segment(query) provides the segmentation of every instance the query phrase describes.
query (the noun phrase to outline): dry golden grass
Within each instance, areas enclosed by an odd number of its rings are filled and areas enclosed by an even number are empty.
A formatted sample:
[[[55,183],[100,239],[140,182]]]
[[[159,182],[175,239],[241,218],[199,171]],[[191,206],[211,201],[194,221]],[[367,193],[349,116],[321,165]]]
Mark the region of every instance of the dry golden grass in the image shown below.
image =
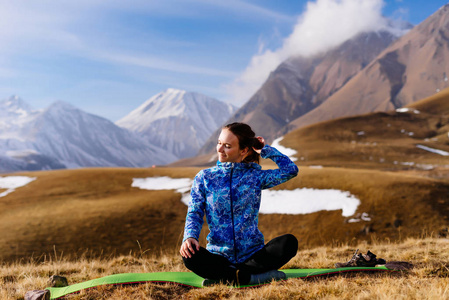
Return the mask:
[[[81,292],[80,294],[71,295],[66,299],[214,299],[218,298],[229,299],[447,299],[449,295],[449,240],[428,237],[421,239],[410,238],[398,243],[381,242],[359,243],[353,246],[345,245],[337,247],[320,247],[301,250],[284,268],[333,268],[334,262],[348,261],[356,247],[365,253],[368,249],[387,261],[400,260],[413,262],[415,267],[412,271],[392,273],[356,273],[309,279],[291,279],[257,288],[245,289],[232,289],[222,285],[201,289],[188,288],[173,284],[155,284],[149,283],[131,286],[105,286]],[[35,261],[0,264],[0,299],[23,299],[25,293],[29,290],[46,288],[48,277],[55,274],[65,276],[71,284],[118,273],[141,272],[187,271],[183,265],[179,256],[173,253],[156,257],[146,254],[92,259],[83,257],[76,261],[68,260],[56,253],[42,262]]]

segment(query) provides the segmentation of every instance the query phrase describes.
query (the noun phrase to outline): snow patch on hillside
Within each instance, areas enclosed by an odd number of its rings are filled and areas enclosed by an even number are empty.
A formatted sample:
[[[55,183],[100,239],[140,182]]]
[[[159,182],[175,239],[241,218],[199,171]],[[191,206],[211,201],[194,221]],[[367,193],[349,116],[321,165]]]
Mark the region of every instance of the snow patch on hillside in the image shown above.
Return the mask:
[[[19,176],[7,176],[5,177],[0,177],[0,189],[5,189],[7,190],[1,193],[0,192],[0,197],[3,197],[15,191],[15,189],[24,186],[33,181],[37,178],[33,177]]]
[[[347,217],[354,215],[361,201],[348,192],[334,189],[320,189],[302,188],[293,190],[263,190],[260,211],[263,214],[308,214],[320,211],[342,210],[342,216]],[[163,177],[135,178],[133,180],[132,187],[149,190],[175,190],[183,194],[181,200],[184,204],[188,205],[190,198],[189,192],[192,180],[188,178],[172,178],[165,176]]]
[[[296,150],[282,146],[280,143],[283,139],[283,137],[281,137],[274,140],[271,146],[275,148],[285,155],[286,155],[293,161],[297,161],[297,158],[293,156],[297,154]]]
[[[137,178],[133,178],[133,182],[131,186],[133,187],[137,187],[141,189],[152,190],[176,190],[177,192],[184,193],[189,192],[191,186],[194,181],[189,178],[173,178],[166,176],[161,177]]]
[[[437,154],[441,155],[442,156],[449,156],[449,152],[448,152],[441,150],[432,148],[422,145],[416,145],[416,147],[421,149],[427,151]]]
[[[322,189],[300,188],[302,189],[288,190],[263,190],[260,211],[260,213],[267,214],[308,214],[320,211],[325,211],[342,210],[342,216],[347,217],[354,215],[355,212],[361,201],[348,192],[332,189]]]
[[[395,112],[402,113],[409,113],[420,114],[420,111],[415,109],[405,108],[399,108],[395,110],[397,111]]]

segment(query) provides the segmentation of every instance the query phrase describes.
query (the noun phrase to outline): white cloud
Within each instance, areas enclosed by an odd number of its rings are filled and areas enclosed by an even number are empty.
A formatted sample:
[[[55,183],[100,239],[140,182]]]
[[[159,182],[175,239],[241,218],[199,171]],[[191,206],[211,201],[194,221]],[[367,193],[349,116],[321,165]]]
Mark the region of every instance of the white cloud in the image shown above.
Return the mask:
[[[217,7],[223,10],[231,11],[236,15],[238,15],[246,19],[251,18],[261,18],[268,19],[266,18],[275,19],[281,21],[290,22],[294,22],[291,16],[287,15],[265,8],[261,6],[246,2],[247,1],[235,0],[220,1],[200,0],[195,0],[191,2],[205,5],[209,5]]]
[[[130,66],[136,66],[146,68],[162,70],[182,73],[195,74],[199,74],[211,76],[224,77],[232,77],[236,76],[236,73],[228,71],[224,71],[216,69],[186,64],[175,61],[170,61],[160,57],[147,55],[131,54],[121,54],[102,51],[96,53],[93,51],[98,60],[104,60]]]
[[[309,56],[336,46],[361,32],[381,29],[387,27],[387,22],[381,12],[383,4],[383,0],[318,0],[314,2],[308,2],[306,9],[303,14],[299,17],[291,35],[285,39],[282,46],[276,50],[267,49],[253,56],[248,66],[236,80],[225,87],[230,95],[229,102],[240,106],[249,99],[265,81],[270,73],[282,62],[291,56]]]

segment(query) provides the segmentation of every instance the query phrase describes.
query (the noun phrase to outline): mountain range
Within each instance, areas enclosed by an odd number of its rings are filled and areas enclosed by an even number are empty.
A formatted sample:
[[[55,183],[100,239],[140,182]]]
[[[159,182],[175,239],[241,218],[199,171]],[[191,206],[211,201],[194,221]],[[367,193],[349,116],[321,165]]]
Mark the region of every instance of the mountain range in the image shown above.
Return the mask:
[[[168,89],[150,98],[115,124],[101,117],[89,114],[63,102],[57,102],[43,110],[34,110],[18,97],[12,97],[0,102],[0,171],[33,170],[103,166],[144,167],[169,164],[182,159],[191,159],[182,163],[189,165],[195,160],[201,165],[205,164],[204,158],[210,159],[221,125],[236,121],[248,122],[257,134],[264,136],[268,143],[292,131],[325,121],[368,113],[393,111],[439,92],[449,86],[446,70],[449,66],[449,5],[445,5],[423,22],[400,36],[389,30],[361,33],[330,50],[308,57],[291,57],[279,65],[255,94],[239,109],[202,94],[172,89]],[[202,159],[190,158],[196,155]]]
[[[148,167],[154,165],[164,165],[182,158],[195,155],[199,148],[215,129],[227,119],[235,109],[234,107],[204,95],[173,89],[169,89],[154,96],[115,124],[108,120],[88,113],[61,101],[56,102],[45,110],[35,110],[19,97],[13,96],[0,102],[0,171],[36,170],[89,167]]]
[[[45,110],[32,110],[24,101],[17,97],[11,97],[0,102],[1,121],[0,126],[0,171],[35,170],[103,166],[107,167],[116,166],[139,167],[150,166],[156,164],[165,164],[178,158],[142,139],[137,135],[125,129],[119,127],[110,121],[101,117],[86,113],[66,103],[57,101]]]

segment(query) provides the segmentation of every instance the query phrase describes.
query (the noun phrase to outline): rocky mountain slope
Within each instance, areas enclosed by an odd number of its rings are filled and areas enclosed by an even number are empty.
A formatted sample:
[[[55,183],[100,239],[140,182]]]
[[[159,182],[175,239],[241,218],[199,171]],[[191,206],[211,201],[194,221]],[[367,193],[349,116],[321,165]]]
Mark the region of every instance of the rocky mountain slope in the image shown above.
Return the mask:
[[[449,5],[446,5],[384,50],[362,70],[342,87],[339,91],[329,97],[323,104],[292,122],[288,126],[288,130],[326,120],[347,116],[377,111],[386,111],[401,107],[432,95],[449,86],[447,74],[449,67]]]

